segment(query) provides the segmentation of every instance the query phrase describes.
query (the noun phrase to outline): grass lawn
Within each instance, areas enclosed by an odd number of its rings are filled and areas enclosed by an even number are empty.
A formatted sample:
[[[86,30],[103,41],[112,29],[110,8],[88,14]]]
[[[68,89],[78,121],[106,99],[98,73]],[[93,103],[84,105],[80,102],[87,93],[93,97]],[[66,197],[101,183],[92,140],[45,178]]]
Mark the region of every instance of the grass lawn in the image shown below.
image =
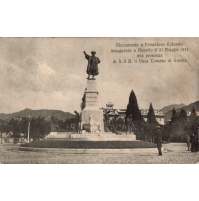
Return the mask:
[[[23,144],[20,146],[25,147],[44,148],[52,148],[79,149],[124,149],[143,148],[155,148],[157,147],[156,144],[151,143],[143,141],[71,141],[51,140],[42,140],[44,141],[40,141],[32,142],[28,144]]]

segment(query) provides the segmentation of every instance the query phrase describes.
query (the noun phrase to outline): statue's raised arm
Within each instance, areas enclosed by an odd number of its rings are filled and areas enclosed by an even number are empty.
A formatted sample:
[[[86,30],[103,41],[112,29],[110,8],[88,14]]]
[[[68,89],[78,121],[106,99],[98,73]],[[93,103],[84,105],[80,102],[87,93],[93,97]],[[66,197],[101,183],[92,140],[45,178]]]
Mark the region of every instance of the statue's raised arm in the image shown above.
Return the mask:
[[[91,52],[92,56],[89,56],[84,50],[83,54],[84,52],[85,57],[88,61],[87,71],[86,71],[88,75],[88,78],[86,79],[90,79],[90,75],[92,75],[92,79],[96,79],[93,77],[99,74],[98,68],[98,64],[100,63],[100,61],[98,57],[95,57],[96,52],[94,51]]]
[[[85,53],[87,52],[84,51],[85,58],[88,60],[89,60],[89,55]]]

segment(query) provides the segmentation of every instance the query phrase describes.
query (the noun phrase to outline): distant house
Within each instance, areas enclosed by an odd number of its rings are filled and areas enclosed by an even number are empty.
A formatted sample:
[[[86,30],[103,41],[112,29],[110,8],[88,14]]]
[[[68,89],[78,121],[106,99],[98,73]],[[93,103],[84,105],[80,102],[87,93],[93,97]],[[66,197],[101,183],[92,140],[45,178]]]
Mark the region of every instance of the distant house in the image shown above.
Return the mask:
[[[106,108],[102,108],[104,113],[107,113],[107,111],[110,118],[117,117],[121,116],[122,115],[118,114],[118,109],[114,109],[113,106],[115,105],[111,102],[109,102],[106,104]]]
[[[189,121],[190,116],[192,112],[193,111],[188,111],[187,114],[187,120]],[[196,110],[196,114],[199,119],[199,111]]]
[[[157,121],[159,124],[164,125],[165,123],[164,119],[165,115],[163,113],[161,109],[154,109],[154,113]],[[143,117],[146,122],[147,120],[148,109],[141,109],[141,114]]]
[[[8,133],[4,132],[2,134],[2,138],[8,138],[14,134],[11,132]]]

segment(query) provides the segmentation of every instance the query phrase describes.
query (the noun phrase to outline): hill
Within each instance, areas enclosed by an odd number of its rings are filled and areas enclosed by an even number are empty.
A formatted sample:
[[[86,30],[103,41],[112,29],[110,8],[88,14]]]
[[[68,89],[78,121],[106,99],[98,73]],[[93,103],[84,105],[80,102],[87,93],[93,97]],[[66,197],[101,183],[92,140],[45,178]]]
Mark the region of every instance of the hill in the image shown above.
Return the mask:
[[[173,104],[162,108],[162,112],[165,114],[166,113],[174,108],[176,109],[181,108],[186,106],[182,103],[180,104]]]
[[[198,111],[199,111],[199,101],[197,101],[195,102],[183,107],[183,109],[187,112],[191,111],[193,107]],[[165,113],[165,122],[166,122],[171,119],[172,115],[172,110],[171,110]],[[182,107],[177,109],[175,108],[177,112],[181,112],[180,111]]]
[[[27,108],[27,109],[17,112],[9,114],[0,113],[0,119],[4,120],[8,119],[12,119],[12,118],[16,119],[18,116],[27,117],[30,115],[30,117],[38,117],[40,116],[48,118],[50,116],[54,116],[60,120],[64,120],[68,119],[73,118],[76,116],[68,112],[64,112],[60,110],[49,110],[45,109],[37,110],[32,110]]]
[[[183,107],[187,112],[192,110],[194,106],[194,108],[198,111],[199,111],[199,101],[197,101],[195,102],[190,104],[184,107]],[[177,109],[177,111],[180,111],[180,109]]]

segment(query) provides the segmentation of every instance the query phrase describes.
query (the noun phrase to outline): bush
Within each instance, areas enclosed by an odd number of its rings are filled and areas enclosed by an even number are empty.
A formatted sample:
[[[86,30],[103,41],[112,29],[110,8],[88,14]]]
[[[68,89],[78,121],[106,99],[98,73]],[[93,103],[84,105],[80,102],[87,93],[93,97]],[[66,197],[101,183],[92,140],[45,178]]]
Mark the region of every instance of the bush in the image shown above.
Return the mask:
[[[52,148],[79,149],[124,149],[143,148],[156,148],[156,145],[152,143],[141,141],[71,141],[51,140],[42,140],[44,141],[32,142],[27,144],[23,144],[20,146],[25,147],[45,148]]]

